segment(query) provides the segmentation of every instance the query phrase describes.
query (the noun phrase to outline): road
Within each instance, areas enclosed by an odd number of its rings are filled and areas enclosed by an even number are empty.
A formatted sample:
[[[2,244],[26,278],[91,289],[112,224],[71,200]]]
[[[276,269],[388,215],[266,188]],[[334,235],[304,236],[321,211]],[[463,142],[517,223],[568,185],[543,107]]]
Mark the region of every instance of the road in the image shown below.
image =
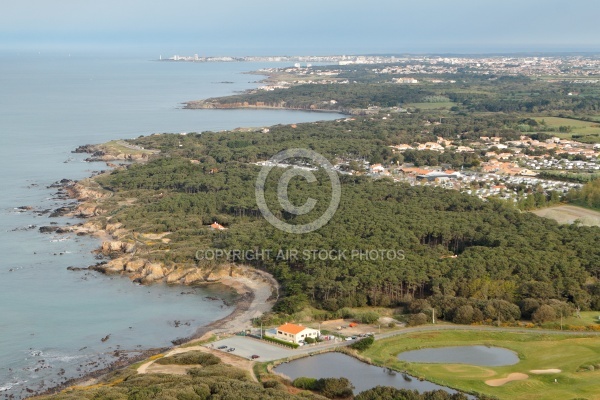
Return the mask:
[[[570,335],[577,336],[600,336],[600,332],[558,331],[560,330],[537,329],[502,327],[461,325],[451,325],[441,324],[439,325],[428,325],[405,328],[401,330],[379,334],[375,334],[375,339],[380,340],[396,336],[422,332],[441,331],[465,331],[488,332],[521,333],[530,334]],[[295,357],[299,355],[304,355],[343,346],[347,346],[355,342],[353,341],[348,342],[346,341],[341,342],[340,341],[333,343],[322,343],[314,345],[309,345],[301,347],[293,351]]]

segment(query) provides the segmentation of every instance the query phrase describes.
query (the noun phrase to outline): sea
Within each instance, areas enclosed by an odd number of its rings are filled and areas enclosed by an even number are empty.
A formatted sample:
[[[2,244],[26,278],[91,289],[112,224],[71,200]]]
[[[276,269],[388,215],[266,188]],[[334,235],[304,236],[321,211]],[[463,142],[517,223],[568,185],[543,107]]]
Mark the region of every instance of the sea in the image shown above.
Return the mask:
[[[279,63],[202,63],[158,61],[158,54],[112,54],[0,51],[0,398],[23,398],[103,368],[124,355],[132,357],[144,350],[170,346],[172,340],[193,335],[196,330],[233,312],[231,295],[215,288],[196,288],[159,284],[144,286],[134,284],[127,277],[103,275],[92,271],[70,271],[68,267],[86,267],[96,263],[93,252],[101,243],[96,239],[68,234],[43,234],[38,231],[40,226],[72,224],[82,221],[63,217],[51,218],[48,212],[69,202],[58,198],[53,183],[65,178],[79,180],[108,167],[104,164],[84,162],[85,155],[70,152],[80,145],[165,132],[179,133],[228,130],[239,127],[256,127],[339,118],[341,115],[278,110],[182,110],[182,102],[236,93],[259,86],[260,76],[244,73],[262,68],[287,65]]]

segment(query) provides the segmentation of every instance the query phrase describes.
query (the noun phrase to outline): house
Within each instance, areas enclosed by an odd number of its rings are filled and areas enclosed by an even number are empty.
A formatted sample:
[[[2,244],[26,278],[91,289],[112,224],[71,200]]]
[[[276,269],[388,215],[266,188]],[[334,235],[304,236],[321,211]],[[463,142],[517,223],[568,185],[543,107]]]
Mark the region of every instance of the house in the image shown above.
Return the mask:
[[[417,180],[438,181],[442,181],[450,179],[458,179],[461,175],[459,172],[451,171],[450,170],[446,172],[438,171],[432,171],[426,174],[422,175],[417,175]]]
[[[455,152],[460,153],[470,152],[474,152],[474,149],[470,147],[466,146],[458,146],[455,151]]]
[[[211,228],[217,230],[224,230],[228,229],[226,228],[220,224],[215,221],[216,222],[212,222],[214,223],[210,225]]]
[[[388,146],[390,147],[394,150],[392,151],[398,151],[402,152],[407,150],[411,150],[415,149],[411,146],[407,144],[399,144],[401,145],[392,146]]]
[[[428,150],[444,152],[444,147],[439,144],[435,142],[427,142],[423,144],[419,144],[418,148],[416,149],[421,150]]]
[[[310,338],[317,339],[320,335],[320,331],[318,330],[290,323],[286,323],[277,328],[276,338],[294,343],[298,343],[305,340],[306,338]]]

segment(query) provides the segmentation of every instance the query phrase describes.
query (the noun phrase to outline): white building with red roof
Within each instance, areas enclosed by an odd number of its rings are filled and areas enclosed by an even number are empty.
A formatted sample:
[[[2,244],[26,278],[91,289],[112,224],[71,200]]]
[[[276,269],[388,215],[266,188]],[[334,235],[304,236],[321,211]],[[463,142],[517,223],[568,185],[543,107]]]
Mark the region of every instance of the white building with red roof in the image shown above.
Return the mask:
[[[277,328],[276,338],[294,343],[298,343],[303,341],[307,338],[315,339],[320,336],[320,331],[315,329],[310,328],[300,325],[289,323],[285,323]]]

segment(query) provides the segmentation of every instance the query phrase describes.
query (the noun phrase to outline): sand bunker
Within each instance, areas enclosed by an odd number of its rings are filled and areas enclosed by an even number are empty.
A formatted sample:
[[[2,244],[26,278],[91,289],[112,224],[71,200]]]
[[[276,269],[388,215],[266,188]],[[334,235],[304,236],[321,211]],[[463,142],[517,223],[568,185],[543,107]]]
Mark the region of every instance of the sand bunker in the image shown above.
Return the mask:
[[[563,372],[559,369],[541,369],[539,370],[530,370],[529,372],[533,374],[551,374]]]
[[[528,375],[521,373],[511,373],[505,378],[488,380],[484,382],[490,386],[496,387],[501,386],[507,383],[512,381],[516,381],[528,379]]]

